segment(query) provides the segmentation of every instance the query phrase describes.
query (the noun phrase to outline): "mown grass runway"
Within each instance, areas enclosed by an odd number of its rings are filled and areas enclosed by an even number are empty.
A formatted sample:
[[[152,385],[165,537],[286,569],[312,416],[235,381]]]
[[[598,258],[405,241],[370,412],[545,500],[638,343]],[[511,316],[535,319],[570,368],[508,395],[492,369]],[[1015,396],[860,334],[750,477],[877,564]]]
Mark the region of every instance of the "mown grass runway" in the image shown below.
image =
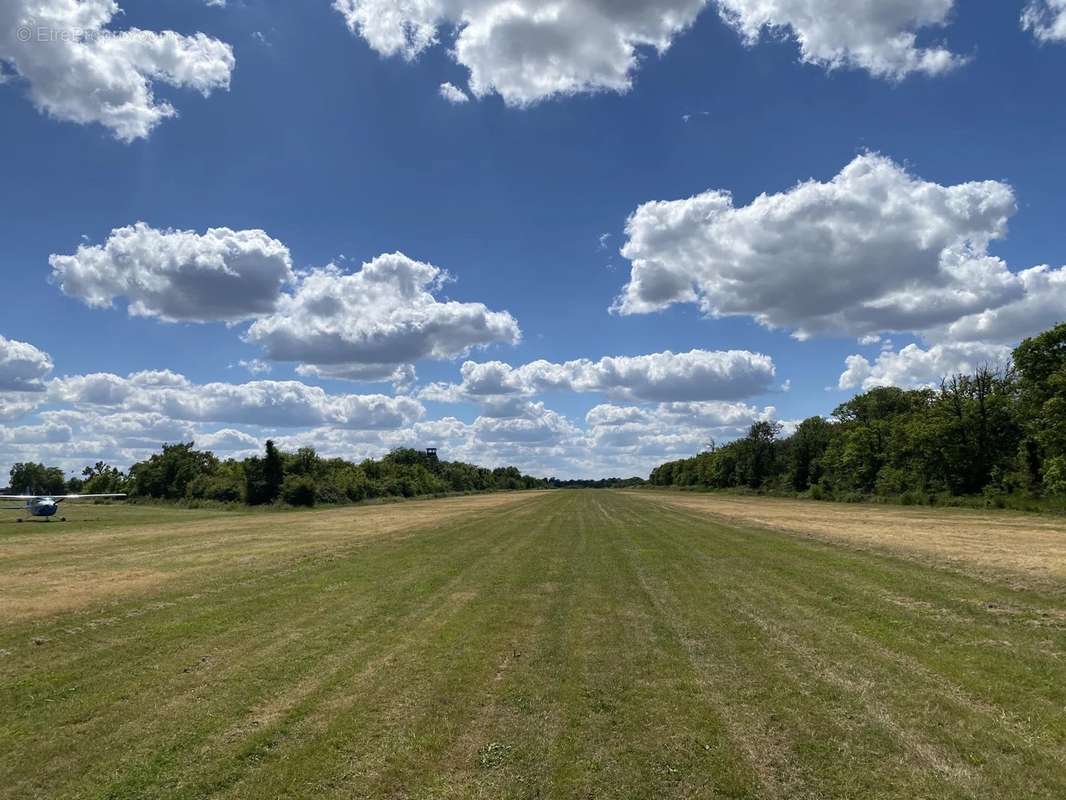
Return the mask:
[[[807,797],[812,798],[1062,798],[1066,788],[1066,587],[1017,588],[1018,581],[974,577],[923,562],[715,520],[642,494],[588,491],[511,496],[505,503],[440,506],[390,530],[345,536],[366,527],[359,515],[410,512],[361,509],[164,523],[147,535],[141,517],[123,526],[0,532],[0,591],[16,584],[24,611],[0,616],[0,796],[16,798],[276,797],[535,798]],[[161,560],[159,575],[49,610],[27,587],[28,575],[61,587],[58,575],[106,575],[141,561]],[[31,537],[40,537],[41,562],[32,560]]]

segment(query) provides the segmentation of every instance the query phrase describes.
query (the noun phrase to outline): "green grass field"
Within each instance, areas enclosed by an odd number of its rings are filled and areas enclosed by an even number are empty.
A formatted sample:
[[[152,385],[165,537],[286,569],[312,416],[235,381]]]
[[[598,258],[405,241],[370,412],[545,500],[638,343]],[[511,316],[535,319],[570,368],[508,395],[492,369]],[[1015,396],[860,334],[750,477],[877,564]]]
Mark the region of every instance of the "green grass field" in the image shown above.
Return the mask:
[[[91,507],[65,526],[0,526],[0,626],[0,796],[15,798],[681,798],[1066,798],[1066,586],[1025,590],[1017,576],[971,577],[954,567],[715,520],[639,493],[576,491],[432,501],[381,508],[266,515]]]

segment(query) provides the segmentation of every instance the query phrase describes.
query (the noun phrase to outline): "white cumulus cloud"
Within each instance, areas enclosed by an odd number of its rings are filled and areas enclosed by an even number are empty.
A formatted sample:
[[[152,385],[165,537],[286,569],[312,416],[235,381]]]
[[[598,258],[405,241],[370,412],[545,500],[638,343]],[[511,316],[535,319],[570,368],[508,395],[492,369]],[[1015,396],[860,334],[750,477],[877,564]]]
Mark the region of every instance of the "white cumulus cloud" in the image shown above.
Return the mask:
[[[281,296],[282,287],[294,279],[289,248],[260,230],[209,229],[203,235],[192,231],[158,230],[140,221],[134,225],[113,230],[104,245],[80,245],[74,255],[51,255],[52,278],[65,293],[95,307],[110,307],[117,298],[126,298],[130,315],[156,317],[166,321],[238,321],[273,311]]]
[[[0,65],[7,64],[20,78],[36,108],[56,119],[84,124],[101,123],[123,142],[147,137],[162,120],[178,114],[171,104],[154,98],[154,82],[195,90],[206,96],[215,90],[228,88],[235,61],[231,46],[201,33],[186,36],[172,31],[114,30],[109,26],[122,11],[115,0],[0,0]]]
[[[137,373],[124,377],[108,373],[81,375],[54,379],[49,384],[49,398],[56,402],[81,407],[159,414],[171,420],[271,427],[309,427],[326,425],[355,430],[379,430],[399,428],[420,419],[425,413],[421,403],[411,398],[380,395],[330,394],[320,387],[310,386],[297,381],[253,381],[241,384],[220,383],[194,384],[182,376],[167,372]]]
[[[717,0],[723,18],[737,30],[750,45],[758,42],[764,32],[791,34],[799,44],[801,59],[805,62],[829,68],[851,67],[863,69],[875,77],[899,80],[913,73],[940,75],[964,63],[965,59],[942,46],[925,47],[918,44],[918,32],[924,29],[942,27],[948,22],[955,0],[866,0],[841,4],[840,0]]]
[[[1032,33],[1037,40],[1044,42],[1061,42],[1066,41],[1066,0],[1032,0],[1024,8],[1021,20],[1023,29]]]
[[[275,313],[256,319],[245,336],[248,341],[262,346],[270,360],[302,363],[314,375],[362,380],[396,380],[396,369],[422,359],[448,359],[468,353],[471,349],[497,343],[516,344],[522,336],[517,322],[507,311],[491,311],[483,303],[442,300],[437,296],[449,274],[431,264],[416,261],[400,253],[384,254],[363,265],[360,271],[348,274],[333,266],[315,270],[303,278],[294,292],[281,298]]]
[[[622,92],[628,90],[644,48],[663,54],[676,36],[692,24],[708,0],[661,0],[655,3],[611,0],[345,0],[333,0],[353,34],[359,35],[378,53],[412,60],[425,50],[439,43],[443,35],[450,40],[453,57],[470,72],[469,87],[476,98],[497,92],[509,106],[524,106],[555,96],[606,90]]]
[[[53,369],[53,364],[49,355],[31,344],[6,338],[0,334],[0,392],[43,392],[45,388],[43,381]]]
[[[598,392],[615,398],[644,402],[727,400],[747,397],[768,390],[776,373],[771,357],[747,351],[712,351],[694,350],[686,353],[663,352],[649,355],[608,357],[595,361],[580,359],[559,364],[541,360],[515,367],[499,362],[467,362],[462,365],[460,384],[431,384],[420,393],[424,399],[455,402],[460,400],[490,402],[495,398],[532,395],[551,391]]]
[[[580,434],[579,429],[565,417],[536,403],[531,409],[531,414],[514,417],[496,417],[480,416],[473,425],[476,441],[486,444],[507,443],[525,445],[536,444],[541,446],[550,445],[557,445]]]
[[[907,345],[898,351],[883,351],[873,363],[861,355],[851,355],[846,360],[846,371],[839,377],[838,385],[840,389],[860,389],[864,391],[880,386],[895,386],[903,388],[936,387],[944,377],[959,373],[970,373],[985,365],[996,367],[1008,363],[1011,353],[1011,347],[975,342],[939,344],[924,348],[916,344]]]
[[[770,405],[761,409],[742,403],[699,402],[695,403],[666,403],[641,407],[601,404],[590,410],[586,416],[585,446],[599,462],[629,465],[629,473],[647,474],[651,467],[670,459],[689,456],[705,448],[710,439],[723,443],[743,436],[755,421],[777,419],[776,409]],[[786,423],[787,430],[793,423]]]
[[[714,190],[683,200],[648,202],[629,217],[623,255],[632,262],[630,280],[613,307],[622,314],[648,313],[680,302],[697,303],[708,316],[748,315],[767,327],[790,329],[799,338],[821,333],[861,337],[885,331],[925,330],[1020,298],[1025,289],[1004,262],[987,254],[988,243],[1005,235],[1008,218],[1016,211],[1012,187],[994,180],[947,186],[919,179],[891,160],[878,154],[859,155],[829,182],[807,181],[781,193],[759,195],[749,205],[737,206],[728,191]]]

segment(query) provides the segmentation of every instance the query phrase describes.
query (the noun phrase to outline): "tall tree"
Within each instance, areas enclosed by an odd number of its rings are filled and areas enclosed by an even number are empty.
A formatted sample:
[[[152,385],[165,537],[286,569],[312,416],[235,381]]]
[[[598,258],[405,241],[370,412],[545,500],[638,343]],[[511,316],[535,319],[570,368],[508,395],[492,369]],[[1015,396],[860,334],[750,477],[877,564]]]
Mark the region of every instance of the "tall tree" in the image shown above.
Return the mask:
[[[265,489],[266,502],[272,502],[279,497],[284,480],[284,461],[273,440],[267,440],[265,448],[265,455],[263,463],[263,477]]]
[[[194,450],[194,442],[172,444],[164,444],[161,453],[152,455],[147,461],[134,465],[130,471],[134,494],[155,498],[172,499],[181,499],[186,497],[188,487],[191,482],[202,475],[213,475],[217,469],[219,461],[211,452]]]
[[[1022,451],[1033,486],[1041,486],[1045,471],[1051,471],[1057,484],[1062,483],[1058,476],[1066,474],[1066,322],[1039,335],[1025,340],[1014,350],[1014,363],[1020,379],[1020,412],[1025,431]],[[1057,485],[1052,490],[1061,491]]]
[[[65,491],[66,481],[63,470],[57,467],[46,467],[44,464],[29,462],[15,464],[10,471],[9,488],[13,494],[60,494]]]
[[[804,420],[797,428],[791,439],[792,444],[790,454],[789,475],[792,488],[798,492],[804,492],[820,480],[822,472],[821,459],[829,445],[832,432],[832,425],[824,417],[816,416]]]

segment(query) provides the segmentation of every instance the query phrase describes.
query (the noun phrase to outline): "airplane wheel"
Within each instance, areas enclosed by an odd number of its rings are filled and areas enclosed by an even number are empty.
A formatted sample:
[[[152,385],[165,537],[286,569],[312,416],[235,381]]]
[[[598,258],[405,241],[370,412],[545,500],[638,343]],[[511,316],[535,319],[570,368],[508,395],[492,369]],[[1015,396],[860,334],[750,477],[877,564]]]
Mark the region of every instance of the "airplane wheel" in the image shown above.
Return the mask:
[[[60,520],[60,522],[64,522],[65,523],[67,521],[65,517],[61,517]]]
[[[22,523],[23,521],[23,519],[19,518],[17,519],[17,523]]]

